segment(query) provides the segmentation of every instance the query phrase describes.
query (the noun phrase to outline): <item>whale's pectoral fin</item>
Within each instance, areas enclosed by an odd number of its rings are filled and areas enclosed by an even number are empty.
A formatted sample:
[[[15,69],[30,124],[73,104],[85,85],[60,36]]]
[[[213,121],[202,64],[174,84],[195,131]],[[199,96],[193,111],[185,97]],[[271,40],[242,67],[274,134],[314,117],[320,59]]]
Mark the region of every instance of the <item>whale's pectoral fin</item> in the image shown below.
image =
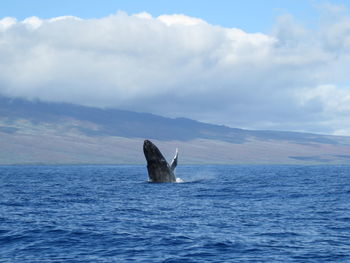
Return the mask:
[[[173,171],[174,171],[177,165],[178,157],[178,149],[176,149],[176,152],[174,157],[172,161],[170,167],[172,172]]]

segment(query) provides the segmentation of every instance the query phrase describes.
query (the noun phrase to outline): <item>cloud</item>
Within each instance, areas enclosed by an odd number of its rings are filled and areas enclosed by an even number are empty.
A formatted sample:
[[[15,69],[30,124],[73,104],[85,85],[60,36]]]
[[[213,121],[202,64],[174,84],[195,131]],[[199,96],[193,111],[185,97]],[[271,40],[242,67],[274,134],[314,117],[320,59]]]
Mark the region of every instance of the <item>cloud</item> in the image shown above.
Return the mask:
[[[330,11],[324,15],[318,27],[309,29],[301,25],[289,15],[280,16],[270,34],[257,33],[251,34],[236,28],[228,28],[212,25],[201,19],[178,14],[153,17],[147,13],[131,15],[121,12],[98,19],[82,19],[70,16],[47,19],[31,17],[19,22],[13,18],[0,18],[0,95],[59,102],[68,102],[101,107],[110,107],[149,112],[174,117],[184,116],[200,120],[240,127],[256,129],[279,129],[344,134],[350,134],[350,124],[345,118],[349,113],[349,76],[347,69],[350,65],[350,18],[344,9],[327,6]]]

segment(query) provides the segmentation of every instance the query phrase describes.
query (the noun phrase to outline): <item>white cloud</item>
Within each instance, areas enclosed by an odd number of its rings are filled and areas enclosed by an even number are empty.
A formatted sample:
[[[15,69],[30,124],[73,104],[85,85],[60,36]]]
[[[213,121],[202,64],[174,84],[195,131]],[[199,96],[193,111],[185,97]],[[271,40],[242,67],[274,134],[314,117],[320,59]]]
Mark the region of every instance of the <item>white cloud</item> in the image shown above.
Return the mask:
[[[139,18],[147,19],[151,19],[153,18],[152,15],[146,12],[142,12],[140,13],[132,15]]]
[[[162,15],[157,18],[160,21],[164,23],[169,26],[175,25],[186,26],[193,26],[202,24],[206,24],[207,23],[203,20],[198,18],[190,17],[185,15],[179,14],[175,14],[173,15]]]
[[[336,114],[350,114],[350,89],[348,88],[340,89],[333,85],[321,85],[315,88],[306,90],[300,94],[300,100],[302,105],[307,105],[308,103],[317,101],[319,103],[323,106],[323,111],[326,112]]]
[[[82,19],[78,17],[72,16],[58,16],[60,17],[55,17],[48,20],[50,22],[55,22],[65,20],[74,20],[81,21]]]
[[[311,89],[306,89],[302,91],[299,91],[299,97],[300,105],[308,110],[309,114],[310,114],[312,108],[317,109],[316,113],[320,115],[319,121],[325,126],[330,128],[332,134],[337,135],[350,135],[350,124],[349,120],[350,112],[350,87],[338,87],[334,85],[321,85]],[[321,122],[321,116],[323,119]]]
[[[350,17],[343,10],[338,16],[332,10],[332,19],[325,18],[317,29],[310,30],[297,23],[291,16],[283,16],[277,22],[271,34],[250,34],[235,28],[227,28],[211,25],[201,19],[180,15],[163,15],[156,18],[147,13],[128,15],[122,12],[99,19],[82,19],[70,16],[45,19],[33,17],[20,21],[10,18],[0,19],[0,94],[52,101],[62,101],[102,107],[113,107],[148,112],[175,117],[184,116],[206,121],[247,128],[297,130],[320,132],[350,134],[350,125],[344,116],[348,117],[350,101],[349,75],[347,69],[350,65]]]
[[[23,20],[22,22],[28,29],[32,29],[33,30],[37,29],[42,25],[43,21],[37,17],[33,16],[34,17],[30,17]]]
[[[12,26],[12,25],[16,24],[17,20],[14,18],[10,17],[6,17],[2,19],[0,19],[0,31],[2,31],[6,30]]]

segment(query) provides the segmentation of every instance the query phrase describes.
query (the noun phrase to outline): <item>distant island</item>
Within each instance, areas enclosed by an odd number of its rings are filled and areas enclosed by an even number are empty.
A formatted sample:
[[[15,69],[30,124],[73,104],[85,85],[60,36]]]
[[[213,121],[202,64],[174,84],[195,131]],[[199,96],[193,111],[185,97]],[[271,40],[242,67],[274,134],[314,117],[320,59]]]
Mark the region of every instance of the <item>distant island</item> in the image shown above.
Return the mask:
[[[63,103],[52,103],[0,97],[0,165],[21,164],[144,164],[142,145],[144,139],[153,139],[161,149],[167,159],[171,160],[174,148],[179,148],[182,164],[345,164],[350,163],[350,137],[312,134],[294,132],[247,130],[205,123],[185,118],[168,118],[146,113],[142,113],[113,109],[103,109]]]

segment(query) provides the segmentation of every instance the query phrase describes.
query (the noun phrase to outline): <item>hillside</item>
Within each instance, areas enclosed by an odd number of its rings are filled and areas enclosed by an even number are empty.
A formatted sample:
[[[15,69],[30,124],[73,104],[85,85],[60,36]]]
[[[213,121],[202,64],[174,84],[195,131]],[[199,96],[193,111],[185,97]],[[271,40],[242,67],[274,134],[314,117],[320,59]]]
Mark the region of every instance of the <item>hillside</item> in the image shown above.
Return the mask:
[[[144,163],[142,148],[142,143],[145,138],[152,139],[170,160],[176,147],[180,149],[180,162],[185,163],[202,163],[283,164],[312,164],[316,163],[341,164],[350,162],[350,137],[320,135],[305,133],[270,131],[252,131],[204,123],[184,118],[171,119],[146,113],[140,113],[111,109],[102,109],[62,103],[50,103],[0,97],[0,164],[119,164]]]

